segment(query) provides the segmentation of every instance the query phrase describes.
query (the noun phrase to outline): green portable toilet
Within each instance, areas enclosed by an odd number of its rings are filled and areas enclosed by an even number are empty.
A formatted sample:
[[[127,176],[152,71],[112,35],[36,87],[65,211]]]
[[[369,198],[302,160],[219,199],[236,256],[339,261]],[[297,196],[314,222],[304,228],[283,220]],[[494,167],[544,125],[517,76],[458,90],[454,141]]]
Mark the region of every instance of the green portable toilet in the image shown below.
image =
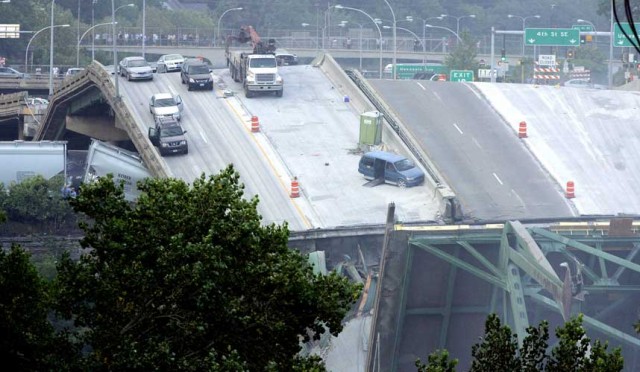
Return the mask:
[[[359,145],[378,145],[381,143],[382,131],[382,119],[383,115],[377,111],[371,111],[360,114],[360,126]]]

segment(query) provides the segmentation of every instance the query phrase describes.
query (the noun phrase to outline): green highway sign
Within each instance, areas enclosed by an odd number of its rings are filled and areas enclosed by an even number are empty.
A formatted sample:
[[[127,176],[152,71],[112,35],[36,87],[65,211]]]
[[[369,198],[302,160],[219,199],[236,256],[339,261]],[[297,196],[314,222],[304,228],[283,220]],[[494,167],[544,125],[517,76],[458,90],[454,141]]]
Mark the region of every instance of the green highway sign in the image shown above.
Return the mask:
[[[453,82],[472,82],[474,79],[474,75],[473,71],[469,70],[451,70],[450,73],[450,78],[449,80]]]
[[[576,29],[558,28],[525,28],[525,41],[526,45],[560,46],[576,46],[580,45],[580,31]]]
[[[586,25],[580,24],[578,25],[572,25],[572,29],[576,29],[582,32],[593,32],[594,30],[592,25]]]
[[[634,46],[626,37],[618,24],[614,24],[614,41],[613,43],[615,47],[629,47]],[[621,27],[633,41],[637,46],[638,40],[634,36],[629,23],[620,23]],[[637,31],[640,31],[640,23],[635,23],[635,27]]]

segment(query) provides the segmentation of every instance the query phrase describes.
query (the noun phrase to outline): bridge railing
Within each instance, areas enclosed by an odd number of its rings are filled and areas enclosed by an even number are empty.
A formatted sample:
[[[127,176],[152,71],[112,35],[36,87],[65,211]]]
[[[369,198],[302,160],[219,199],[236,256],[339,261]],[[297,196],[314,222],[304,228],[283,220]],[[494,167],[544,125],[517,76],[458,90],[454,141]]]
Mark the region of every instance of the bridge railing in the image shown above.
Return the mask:
[[[59,87],[55,90],[48,109],[47,114],[34,138],[35,140],[54,139],[60,131],[58,126],[62,124],[66,111],[63,106],[74,96],[80,95],[85,90],[93,86],[98,87],[115,113],[114,120],[123,126],[147,167],[156,177],[166,178],[171,174],[145,133],[141,130],[126,104],[121,97],[116,97],[115,90],[111,75],[100,63],[93,61],[85,70],[62,81]]]

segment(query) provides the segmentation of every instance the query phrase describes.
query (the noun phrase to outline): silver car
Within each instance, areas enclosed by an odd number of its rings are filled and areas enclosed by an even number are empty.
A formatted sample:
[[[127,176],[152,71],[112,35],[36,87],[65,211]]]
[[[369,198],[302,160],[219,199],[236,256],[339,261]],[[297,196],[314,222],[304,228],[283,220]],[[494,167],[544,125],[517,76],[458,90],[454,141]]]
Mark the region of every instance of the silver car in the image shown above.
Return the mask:
[[[171,117],[179,121],[181,117],[183,109],[183,103],[180,95],[174,95],[170,93],[158,93],[151,96],[149,103],[149,108],[150,112],[154,117],[154,119],[160,117]]]
[[[125,77],[129,80],[153,80],[153,73],[152,69],[150,65],[143,57],[139,56],[132,57],[127,57],[120,61],[119,66],[119,75]]]
[[[184,63],[185,59],[182,55],[178,54],[169,54],[167,55],[163,55],[158,59],[157,64],[157,73],[164,73],[174,71],[179,71]]]

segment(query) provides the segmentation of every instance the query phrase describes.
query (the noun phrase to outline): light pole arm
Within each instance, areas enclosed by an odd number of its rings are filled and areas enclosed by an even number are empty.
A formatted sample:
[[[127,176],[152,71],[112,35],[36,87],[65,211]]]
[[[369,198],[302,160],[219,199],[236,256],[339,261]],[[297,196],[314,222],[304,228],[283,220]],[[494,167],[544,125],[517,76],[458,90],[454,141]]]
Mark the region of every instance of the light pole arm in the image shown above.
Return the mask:
[[[34,33],[34,34],[30,39],[26,47],[25,56],[25,67],[24,71],[25,73],[27,72],[28,62],[28,50],[31,43],[34,38],[41,32],[51,28],[51,26],[47,26],[47,27],[41,29]]]
[[[462,41],[462,40],[458,34],[456,32],[449,28],[443,26],[425,25],[425,27],[432,28],[443,29],[448,31],[454,34],[461,43]]]
[[[106,25],[110,25],[113,23],[109,22],[107,23],[105,23],[97,24],[91,27],[84,32],[81,36],[78,41],[77,50],[77,61],[79,61],[79,50],[81,43],[82,40],[87,33],[91,31],[97,27]],[[78,62],[77,65],[79,64]]]
[[[340,6],[340,7],[336,9],[346,9],[356,11],[366,16],[367,17],[373,22],[377,29],[379,34],[379,38],[380,58],[380,70],[379,74],[381,80],[382,78],[383,71],[382,68],[382,33],[380,28],[376,20],[367,13],[362,10],[355,8],[348,7],[344,6]]]

